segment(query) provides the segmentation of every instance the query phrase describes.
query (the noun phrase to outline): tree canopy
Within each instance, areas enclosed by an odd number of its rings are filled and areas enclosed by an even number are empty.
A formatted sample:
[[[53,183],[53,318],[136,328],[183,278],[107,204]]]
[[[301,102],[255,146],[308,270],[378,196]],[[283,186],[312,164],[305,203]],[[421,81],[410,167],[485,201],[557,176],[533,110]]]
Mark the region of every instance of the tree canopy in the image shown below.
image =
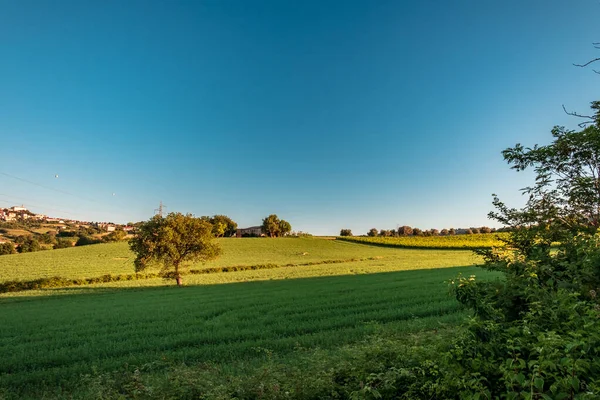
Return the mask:
[[[510,208],[494,195],[495,210],[488,215],[511,229],[505,246],[478,252],[484,257],[486,269],[501,272],[505,279],[481,283],[474,277],[460,277],[452,284],[458,300],[474,310],[474,318],[470,320],[466,334],[459,339],[460,347],[451,353],[467,379],[478,378],[477,391],[490,398],[506,395],[511,398],[585,398],[585,394],[598,394],[600,389],[600,305],[598,294],[600,287],[600,237],[598,233],[600,218],[600,127],[599,110],[595,108],[594,123],[577,132],[556,126],[552,131],[553,141],[549,145],[526,148],[519,144],[503,151],[504,159],[517,171],[532,168],[535,174],[535,184],[522,190],[529,198],[522,209]],[[501,367],[510,364],[511,368]]]
[[[284,220],[279,218],[276,214],[272,214],[262,220],[261,231],[266,235],[272,238],[277,237],[281,237],[286,235],[290,233],[292,228],[290,223]]]
[[[162,266],[161,272],[166,276],[173,276],[176,280],[178,286],[182,286],[182,273],[187,263],[197,261],[207,261],[215,258],[221,254],[221,248],[213,241],[212,225],[201,218],[194,217],[190,214],[170,213],[166,217],[156,216],[140,225],[135,236],[130,242],[130,248],[136,255],[134,262],[136,272],[142,271],[155,262]]]
[[[237,223],[227,216],[223,215],[214,215],[210,220],[211,224],[213,224],[213,234],[217,237],[230,237],[236,234],[237,227]]]
[[[340,236],[353,236],[351,229],[341,229],[340,234]]]

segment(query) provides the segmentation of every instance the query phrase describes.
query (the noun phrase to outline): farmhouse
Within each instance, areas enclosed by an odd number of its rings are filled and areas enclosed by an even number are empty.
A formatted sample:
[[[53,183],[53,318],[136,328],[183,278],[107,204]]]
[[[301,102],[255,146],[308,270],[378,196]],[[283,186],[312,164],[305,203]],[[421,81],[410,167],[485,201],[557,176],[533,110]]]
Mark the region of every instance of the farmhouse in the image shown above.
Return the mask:
[[[239,229],[237,229],[236,233],[236,237],[253,236],[263,236],[261,226],[254,226],[252,227],[245,228]]]

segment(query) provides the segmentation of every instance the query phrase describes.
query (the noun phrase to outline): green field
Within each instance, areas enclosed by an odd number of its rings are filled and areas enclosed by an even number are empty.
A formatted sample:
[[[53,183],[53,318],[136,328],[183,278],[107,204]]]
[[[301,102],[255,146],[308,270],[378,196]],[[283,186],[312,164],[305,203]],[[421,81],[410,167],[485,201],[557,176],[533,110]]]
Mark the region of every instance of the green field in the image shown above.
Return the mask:
[[[335,240],[326,240],[315,238],[285,238],[279,239],[246,238],[242,239],[218,239],[223,249],[223,255],[216,260],[203,264],[195,264],[190,267],[199,269],[215,266],[227,266],[273,264],[278,265],[320,263],[327,261],[347,261],[351,263],[368,258],[381,257],[383,263],[393,262],[402,267],[396,269],[434,268],[438,267],[464,265],[472,265],[479,260],[469,251],[461,252],[436,251],[432,252],[408,251],[399,252],[395,249],[379,248]],[[133,260],[135,256],[130,251],[127,242],[119,242],[39,252],[0,256],[0,282],[11,280],[28,280],[56,276],[67,278],[81,278],[94,277],[106,274],[130,274],[134,272]]]
[[[483,274],[475,267],[415,271],[223,285],[151,288],[99,291],[94,289],[59,296],[6,298],[0,302],[0,385],[14,394],[36,396],[36,390],[49,390],[60,382],[68,387],[74,385],[79,375],[93,370],[109,371],[121,368],[126,364],[137,365],[157,360],[180,361],[196,363],[210,361],[222,363],[257,358],[261,348],[283,354],[290,352],[297,346],[330,348],[359,340],[374,332],[377,324],[390,325],[401,331],[437,328],[460,321],[465,315],[455,300],[448,296],[444,281],[454,277],[458,272]]]
[[[472,265],[481,260],[469,251],[445,250],[418,250],[378,247],[344,241],[313,238],[287,239],[220,239],[225,254],[217,260],[193,268],[245,265],[270,265],[267,269],[185,275],[185,288],[175,287],[173,282],[158,278],[0,294],[0,397],[21,398],[88,396],[79,383],[82,375],[109,373],[150,363],[201,365],[208,362],[228,370],[242,364],[247,367],[264,361],[265,354],[275,354],[287,364],[297,348],[337,350],[342,346],[358,342],[382,329],[409,333],[456,325],[467,314],[448,293],[445,282],[459,274],[477,274],[479,280],[494,276]],[[126,243],[113,243],[0,257],[0,281],[56,276],[77,278],[133,272],[132,256]]]
[[[411,236],[389,237],[339,237],[338,240],[386,247],[424,249],[460,249],[458,250],[488,248],[496,246],[502,246],[503,242],[499,239],[507,237],[508,233],[504,233],[450,235],[446,236]]]

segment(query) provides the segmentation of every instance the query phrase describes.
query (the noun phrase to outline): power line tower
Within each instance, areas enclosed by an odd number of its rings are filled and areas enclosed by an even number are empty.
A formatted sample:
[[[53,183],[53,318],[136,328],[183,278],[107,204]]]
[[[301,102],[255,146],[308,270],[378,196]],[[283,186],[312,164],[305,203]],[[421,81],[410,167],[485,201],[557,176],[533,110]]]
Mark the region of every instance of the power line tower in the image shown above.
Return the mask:
[[[163,205],[162,201],[160,201],[159,208],[154,210],[154,212],[162,218],[163,216],[163,212],[166,207],[167,209],[167,206],[165,205]]]

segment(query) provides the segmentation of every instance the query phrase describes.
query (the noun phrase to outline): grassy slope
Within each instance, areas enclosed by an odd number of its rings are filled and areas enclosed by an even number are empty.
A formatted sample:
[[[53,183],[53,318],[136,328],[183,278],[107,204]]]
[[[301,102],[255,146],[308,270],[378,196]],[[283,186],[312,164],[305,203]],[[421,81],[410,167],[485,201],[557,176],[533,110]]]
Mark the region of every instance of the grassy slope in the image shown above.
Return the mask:
[[[14,393],[21,392],[31,395],[43,387],[56,387],[59,382],[70,388],[82,373],[89,373],[93,367],[103,372],[118,369],[126,363],[137,365],[158,360],[194,363],[211,360],[224,364],[261,357],[267,349],[282,354],[291,353],[296,346],[330,348],[357,341],[375,332],[379,323],[405,332],[438,327],[442,324],[453,324],[465,317],[458,303],[448,295],[444,282],[461,271],[467,274],[477,271],[479,276],[488,276],[475,267],[457,269],[453,268],[361,275],[176,288],[172,287],[117,290],[78,289],[70,295],[47,297],[23,297],[2,299],[0,305],[0,386]]]
[[[427,268],[463,265],[471,265],[478,260],[470,251],[449,251],[437,250],[433,251],[407,250],[374,247],[353,243],[312,238],[285,238],[281,239],[245,238],[243,239],[219,239],[225,253],[218,259],[205,264],[207,266],[251,265],[272,263],[279,264],[318,262],[326,260],[341,260],[362,259],[372,257],[383,257],[379,264],[387,264],[394,263],[399,266],[395,270],[410,268]],[[129,251],[127,243],[121,242],[14,255],[0,256],[0,281],[13,280],[24,280],[55,276],[70,278],[94,277],[106,274],[126,274],[133,273],[133,254]],[[197,264],[192,268],[202,268],[203,264]],[[205,278],[189,277],[193,281]]]

